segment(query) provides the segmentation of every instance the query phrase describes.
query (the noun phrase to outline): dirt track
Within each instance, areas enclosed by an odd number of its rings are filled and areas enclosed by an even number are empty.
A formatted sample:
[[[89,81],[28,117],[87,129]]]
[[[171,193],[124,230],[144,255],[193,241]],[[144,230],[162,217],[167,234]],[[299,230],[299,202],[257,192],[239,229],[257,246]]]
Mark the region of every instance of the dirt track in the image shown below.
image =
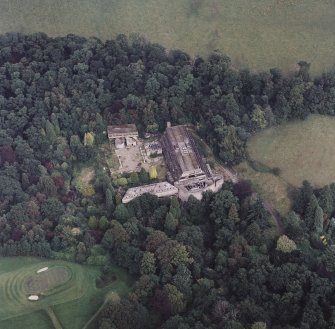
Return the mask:
[[[281,216],[277,210],[272,206],[272,204],[267,201],[263,201],[263,204],[264,208],[268,210],[271,214],[275,221],[277,228],[278,233],[281,235],[284,233],[284,227],[283,220]]]

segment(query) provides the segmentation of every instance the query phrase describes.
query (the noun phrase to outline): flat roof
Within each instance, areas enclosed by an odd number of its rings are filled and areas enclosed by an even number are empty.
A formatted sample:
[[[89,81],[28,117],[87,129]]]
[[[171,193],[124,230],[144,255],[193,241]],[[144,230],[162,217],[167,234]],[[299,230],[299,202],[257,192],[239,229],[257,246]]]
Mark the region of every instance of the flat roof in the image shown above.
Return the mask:
[[[122,200],[123,203],[126,203],[141,195],[145,193],[149,193],[153,194],[157,196],[165,195],[166,194],[173,195],[178,193],[178,188],[167,182],[158,182],[160,183],[155,183],[132,188],[128,189]]]
[[[173,152],[176,154],[176,158],[179,165],[183,173],[184,172],[191,172],[195,171],[202,170],[201,166],[196,156],[195,150],[190,139],[193,138],[188,134],[185,126],[175,126],[171,127],[166,127],[166,134],[173,148]]]
[[[109,125],[107,128],[108,135],[113,135],[126,134],[130,134],[130,135],[134,134],[138,134],[138,131],[135,124],[126,124],[122,125]]]

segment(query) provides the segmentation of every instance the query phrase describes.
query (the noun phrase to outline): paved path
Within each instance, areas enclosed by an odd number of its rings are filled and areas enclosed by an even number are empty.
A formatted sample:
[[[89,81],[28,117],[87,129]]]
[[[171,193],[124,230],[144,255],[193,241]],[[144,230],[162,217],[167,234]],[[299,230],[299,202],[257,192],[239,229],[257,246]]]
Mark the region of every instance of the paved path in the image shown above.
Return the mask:
[[[50,318],[55,329],[63,329],[63,328],[60,323],[58,319],[51,306],[49,306],[46,310],[46,311]]]

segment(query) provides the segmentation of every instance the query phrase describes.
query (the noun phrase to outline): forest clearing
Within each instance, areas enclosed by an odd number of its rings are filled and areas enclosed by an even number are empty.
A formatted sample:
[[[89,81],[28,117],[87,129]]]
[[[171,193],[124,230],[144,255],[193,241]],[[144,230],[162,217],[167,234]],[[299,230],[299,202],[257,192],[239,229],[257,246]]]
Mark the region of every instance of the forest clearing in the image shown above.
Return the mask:
[[[236,167],[241,177],[245,179],[250,179],[259,193],[266,199],[272,202],[281,214],[286,215],[291,205],[290,194],[293,189],[300,187],[304,180],[308,180],[317,187],[321,187],[329,182],[335,181],[335,174],[333,168],[335,157],[333,150],[333,143],[335,136],[335,121],[334,117],[315,115],[310,115],[305,121],[295,121],[276,127],[272,127],[261,132],[252,137],[248,143],[248,153],[251,161],[255,161],[270,169],[279,168],[279,175],[253,168],[248,162],[244,162]]]

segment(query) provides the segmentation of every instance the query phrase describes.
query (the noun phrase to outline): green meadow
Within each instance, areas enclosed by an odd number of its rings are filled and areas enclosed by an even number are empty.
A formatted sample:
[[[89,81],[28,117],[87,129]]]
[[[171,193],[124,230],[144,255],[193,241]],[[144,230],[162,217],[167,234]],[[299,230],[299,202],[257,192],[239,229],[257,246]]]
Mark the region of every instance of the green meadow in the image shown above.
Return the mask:
[[[252,159],[263,163],[269,167],[279,167],[281,172],[280,175],[285,181],[295,186],[300,186],[303,180],[308,180],[315,185],[320,187],[335,181],[335,173],[334,169],[335,157],[334,147],[335,137],[335,117],[316,115],[310,115],[306,120],[293,122],[283,125],[264,130],[252,137],[248,145],[248,151],[249,155]]]
[[[95,314],[111,292],[115,292],[122,296],[127,293],[132,280],[125,272],[117,268],[113,269],[116,279],[102,288],[97,288],[96,279],[100,274],[100,268],[91,266],[84,266],[68,262],[24,257],[0,258],[0,300],[5,301],[0,307],[0,328],[13,329],[24,327],[38,329],[47,329],[58,328],[51,322],[53,316],[63,329],[82,329]],[[29,301],[28,296],[34,292],[41,298],[37,301]],[[37,274],[37,270],[44,267],[49,267],[48,271]]]
[[[139,33],[152,42],[158,42],[168,48],[176,48],[181,49],[193,55],[206,55],[214,49],[219,49],[228,54],[236,67],[247,67],[257,70],[279,67],[286,71],[294,69],[296,62],[302,60],[312,63],[311,72],[317,74],[334,67],[333,55],[335,48],[335,2],[331,0],[209,0],[93,0],[0,0],[0,32],[17,31],[28,33],[42,31],[52,36],[65,35],[69,33],[87,36],[96,36],[104,40],[112,38],[121,33],[128,34]]]
[[[236,167],[242,177],[246,179],[250,179],[263,197],[271,201],[283,215],[288,211],[290,204],[290,191],[300,186],[304,180],[309,180],[315,187],[320,187],[335,181],[335,173],[334,169],[335,157],[334,149],[335,135],[335,118],[333,117],[318,115],[310,115],[305,121],[296,121],[275,127],[266,129],[252,137],[248,143],[248,152],[250,160],[249,164],[245,162]],[[261,168],[267,168],[271,170],[261,170],[250,165],[252,163],[256,163]],[[270,172],[274,168],[279,168],[279,175],[275,175]]]

